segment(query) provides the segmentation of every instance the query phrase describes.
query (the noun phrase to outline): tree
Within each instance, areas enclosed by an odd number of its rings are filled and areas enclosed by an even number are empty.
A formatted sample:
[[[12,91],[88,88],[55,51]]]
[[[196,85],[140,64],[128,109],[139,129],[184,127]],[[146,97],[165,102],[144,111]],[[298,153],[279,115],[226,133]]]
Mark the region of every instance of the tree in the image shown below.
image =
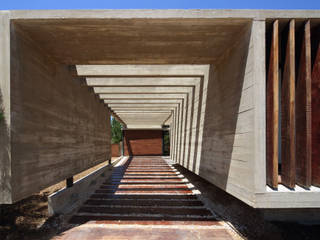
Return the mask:
[[[4,118],[4,114],[2,109],[0,109],[0,123]]]
[[[111,142],[113,144],[118,143],[122,140],[121,125],[115,118],[112,118],[111,121],[111,133],[112,137]]]

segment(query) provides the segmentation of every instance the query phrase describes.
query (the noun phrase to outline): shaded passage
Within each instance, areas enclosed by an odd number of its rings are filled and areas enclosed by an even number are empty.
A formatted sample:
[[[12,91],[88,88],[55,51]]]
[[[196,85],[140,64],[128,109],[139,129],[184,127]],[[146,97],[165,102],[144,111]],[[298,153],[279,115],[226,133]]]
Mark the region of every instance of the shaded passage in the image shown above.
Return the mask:
[[[201,193],[182,175],[170,164],[169,165],[163,157],[134,157],[122,162],[114,171],[111,177],[105,181],[85,203],[70,220],[70,224],[83,224],[64,233],[57,239],[75,239],[81,234],[81,239],[100,239],[104,237],[111,237],[111,239],[122,239],[129,236],[135,239],[140,239],[151,236],[155,239],[211,239],[216,236],[219,239],[233,239],[231,233],[230,227],[218,219],[205,205],[201,198]]]

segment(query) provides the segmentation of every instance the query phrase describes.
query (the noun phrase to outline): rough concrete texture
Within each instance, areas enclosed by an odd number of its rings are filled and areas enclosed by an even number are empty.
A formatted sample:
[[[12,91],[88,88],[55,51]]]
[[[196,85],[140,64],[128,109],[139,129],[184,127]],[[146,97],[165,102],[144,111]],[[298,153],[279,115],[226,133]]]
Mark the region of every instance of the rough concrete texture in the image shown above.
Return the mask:
[[[48,198],[48,211],[50,216],[58,214],[67,214],[71,212],[85,202],[89,197],[100,185],[105,179],[111,176],[113,170],[121,160],[120,156],[119,158],[113,161],[111,165],[103,166],[84,177],[75,182],[72,187],[68,188],[64,188],[52,194]]]
[[[71,77],[68,67],[58,63],[44,53],[28,36],[23,34],[17,26],[11,26],[11,74],[10,78],[11,88],[11,144],[11,195],[8,200],[13,202],[26,197],[44,188],[76,174],[86,169],[110,158],[110,132],[109,113],[102,103],[85,87],[81,86],[76,80]]]
[[[202,144],[202,156],[199,175],[248,203],[253,202],[254,184],[253,178],[254,150],[252,147],[254,143],[253,104],[253,73],[252,64],[253,60],[252,50],[249,51],[250,46],[251,26],[246,29],[243,35],[225,54],[222,58],[220,63],[216,64],[210,73],[210,78],[207,95],[207,109],[203,128],[207,129],[204,133]]]
[[[10,106],[10,42],[10,31],[9,14],[4,12],[0,12],[0,75],[0,111],[3,117],[0,120],[0,186],[0,203],[11,203],[12,199],[11,198],[11,147],[10,142],[11,136],[10,127],[11,123]]]
[[[15,199],[19,199],[38,189],[75,173],[105,159],[111,150],[104,145],[109,144],[109,126],[105,122],[108,117],[108,110],[128,128],[160,128],[163,123],[170,123],[171,159],[253,207],[265,208],[290,207],[319,207],[319,189],[289,191],[281,189],[276,193],[266,188],[265,129],[265,21],[269,18],[319,18],[319,11],[287,11],[209,10],[129,10],[115,11],[98,11],[21,11],[1,12],[0,47],[4,53],[0,57],[2,105],[5,109],[5,121],[1,126],[2,135],[0,153],[4,163],[1,178],[1,189],[8,194],[0,200],[10,202],[10,191]],[[76,66],[77,73],[68,70],[69,65]],[[83,81],[75,81],[77,74],[81,77]],[[35,174],[29,175],[32,168]],[[36,182],[35,178],[44,180]],[[17,191],[18,186],[24,190]],[[88,91],[87,86],[94,90]],[[76,41],[70,36],[76,36]]]

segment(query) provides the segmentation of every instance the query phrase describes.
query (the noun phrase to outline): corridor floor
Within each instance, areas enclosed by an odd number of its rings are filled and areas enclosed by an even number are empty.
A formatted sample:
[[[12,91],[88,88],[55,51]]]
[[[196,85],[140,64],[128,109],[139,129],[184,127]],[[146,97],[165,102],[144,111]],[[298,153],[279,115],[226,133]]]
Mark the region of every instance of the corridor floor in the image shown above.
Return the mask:
[[[124,160],[115,169],[112,174],[78,210],[76,214],[69,220],[74,227],[60,235],[57,239],[69,240],[80,239],[153,239],[175,240],[184,239],[219,239],[223,240],[232,239],[239,239],[229,225],[217,218],[211,210],[207,208],[205,204],[201,199],[201,193],[163,157],[135,157]]]

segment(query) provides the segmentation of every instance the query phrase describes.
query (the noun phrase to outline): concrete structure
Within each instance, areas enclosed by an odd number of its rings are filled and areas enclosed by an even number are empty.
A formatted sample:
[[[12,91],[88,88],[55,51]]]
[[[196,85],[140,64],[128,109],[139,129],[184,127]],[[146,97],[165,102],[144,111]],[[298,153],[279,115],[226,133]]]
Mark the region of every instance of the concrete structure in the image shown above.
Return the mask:
[[[316,181],[319,165],[314,156],[311,175],[309,157],[292,165],[295,136],[310,136],[308,100],[299,105],[299,99],[304,97],[300,90],[310,93],[306,84],[310,70],[301,67],[306,62],[313,65],[313,76],[312,81],[316,82],[320,66],[317,51],[320,39],[315,34],[296,42],[297,49],[309,49],[308,54],[296,54],[306,57],[301,60],[291,57],[295,49],[291,38],[295,32],[292,22],[296,21],[296,36],[300,39],[299,31],[311,26],[311,33],[316,33],[319,25],[320,11],[194,10],[112,10],[80,11],[0,11],[0,71],[1,103],[5,118],[1,125],[0,154],[1,158],[0,191],[0,203],[12,203],[46,187],[103,161],[110,157],[110,126],[107,120],[111,114],[124,124],[125,129],[161,129],[163,125],[170,125],[171,159],[251,206],[257,208],[320,208],[320,188]],[[293,114],[282,118],[283,153],[291,152],[278,159],[278,151],[273,151],[272,168],[267,152],[281,136],[277,130],[273,130],[270,142],[268,122],[278,125],[279,118],[269,118],[273,110],[279,117],[280,109],[270,105],[268,101],[278,102],[276,87],[269,92],[270,81],[282,75],[282,110]],[[292,81],[294,73],[299,71],[297,94],[297,109],[293,108]],[[298,176],[291,186],[287,184],[287,165],[291,175]],[[295,112],[304,127],[295,129],[292,120],[295,116]],[[305,187],[300,177],[304,178],[306,168],[308,181],[313,177],[313,183]],[[285,39],[276,50],[278,38]],[[283,163],[282,174],[276,166]],[[280,21],[278,33],[274,23]],[[297,69],[290,65],[298,61]],[[283,180],[278,185],[278,174]],[[304,138],[298,142],[305,146]],[[277,185],[270,184],[271,177]],[[301,151],[297,149],[297,154],[301,157]],[[272,86],[280,86],[278,81]]]

